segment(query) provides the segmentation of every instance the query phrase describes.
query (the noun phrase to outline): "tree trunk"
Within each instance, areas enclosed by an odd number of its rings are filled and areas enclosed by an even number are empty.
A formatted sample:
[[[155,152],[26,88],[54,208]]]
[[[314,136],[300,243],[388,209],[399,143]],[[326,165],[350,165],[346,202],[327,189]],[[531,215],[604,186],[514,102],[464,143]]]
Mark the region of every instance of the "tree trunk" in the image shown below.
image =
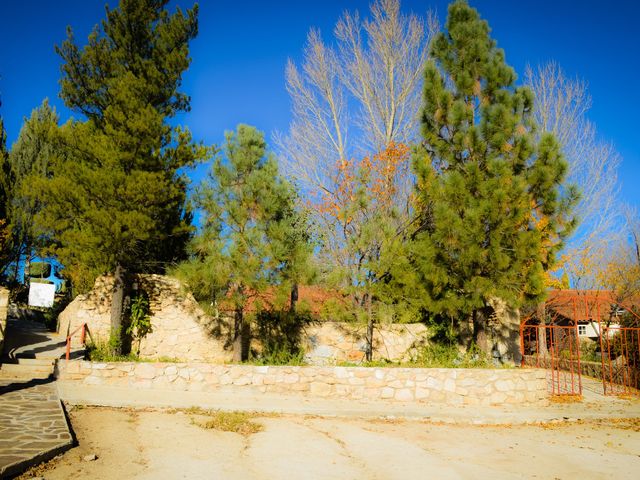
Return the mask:
[[[296,283],[295,282],[292,286],[290,294],[290,313],[295,313],[296,309],[296,305],[298,300],[299,293],[298,284]]]
[[[366,302],[367,306],[367,317],[368,321],[367,325],[366,342],[366,360],[370,362],[373,360],[373,343],[374,323],[374,319],[372,313],[372,301],[371,294],[367,294],[367,298]]]
[[[488,353],[488,341],[485,322],[484,319],[479,318],[478,311],[477,309],[474,309],[472,314],[473,330],[473,340],[476,346],[484,353]]]
[[[111,311],[110,319],[111,321],[111,345],[112,353],[116,355],[121,354],[122,322],[123,308],[125,293],[125,279],[126,271],[119,263],[116,267],[114,274],[114,283],[112,292]]]
[[[243,310],[239,307],[235,311],[234,340],[233,341],[233,353],[232,362],[239,363],[248,359],[250,336],[250,328],[249,324],[245,322]]]
[[[27,279],[31,280],[30,279],[31,259],[31,253],[30,248],[27,244],[27,246],[25,250],[26,251],[24,268],[24,276],[25,284]]]

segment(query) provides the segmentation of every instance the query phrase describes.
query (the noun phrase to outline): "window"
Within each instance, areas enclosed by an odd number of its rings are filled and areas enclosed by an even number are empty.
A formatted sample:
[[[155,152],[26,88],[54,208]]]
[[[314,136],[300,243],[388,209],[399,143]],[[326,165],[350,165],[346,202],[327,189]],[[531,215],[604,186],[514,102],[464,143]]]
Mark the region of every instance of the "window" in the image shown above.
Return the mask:
[[[587,334],[587,325],[583,325],[578,325],[578,335],[581,336],[586,336]]]

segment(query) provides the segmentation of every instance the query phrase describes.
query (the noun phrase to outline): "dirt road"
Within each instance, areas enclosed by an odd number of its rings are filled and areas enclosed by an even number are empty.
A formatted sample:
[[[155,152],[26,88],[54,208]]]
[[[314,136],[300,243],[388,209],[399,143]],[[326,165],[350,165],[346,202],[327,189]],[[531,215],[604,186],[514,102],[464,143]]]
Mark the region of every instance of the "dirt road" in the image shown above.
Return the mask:
[[[437,425],[416,421],[394,421],[288,416],[256,417],[256,421],[264,425],[263,431],[248,436],[202,428],[193,423],[193,414],[96,408],[71,409],[70,417],[80,445],[45,466],[33,470],[23,477],[41,476],[48,480],[75,478],[108,479],[222,479],[226,480],[329,479],[499,479],[506,478],[571,479],[636,479],[640,470],[640,421],[593,422],[536,426],[498,427]],[[88,461],[82,458],[95,453],[98,460]]]

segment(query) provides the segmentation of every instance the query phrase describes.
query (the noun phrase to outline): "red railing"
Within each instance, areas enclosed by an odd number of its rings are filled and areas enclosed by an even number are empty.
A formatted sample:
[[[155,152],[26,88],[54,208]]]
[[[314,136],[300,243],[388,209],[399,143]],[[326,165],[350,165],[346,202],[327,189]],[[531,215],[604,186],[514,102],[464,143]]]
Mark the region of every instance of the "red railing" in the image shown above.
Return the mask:
[[[70,359],[71,345],[71,338],[80,330],[80,338],[82,345],[86,345],[85,344],[87,329],[87,324],[83,323],[71,333],[67,336],[66,341],[66,354],[65,358],[67,361]]]

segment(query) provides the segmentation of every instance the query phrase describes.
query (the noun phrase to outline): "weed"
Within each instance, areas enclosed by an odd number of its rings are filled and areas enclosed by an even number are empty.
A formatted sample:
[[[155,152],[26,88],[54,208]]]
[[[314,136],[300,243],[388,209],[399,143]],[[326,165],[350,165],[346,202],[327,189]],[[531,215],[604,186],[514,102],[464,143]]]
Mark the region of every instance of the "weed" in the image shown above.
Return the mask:
[[[221,411],[213,412],[204,410],[198,407],[193,407],[184,411],[187,413],[197,415],[203,415],[209,417],[207,420],[202,420],[192,419],[192,423],[204,429],[212,429],[221,431],[237,433],[243,435],[250,435],[262,431],[264,427],[262,424],[252,421],[255,415],[245,412],[227,412]]]
[[[113,342],[111,341],[103,342],[105,341],[95,341],[97,342],[87,344],[86,353],[86,358],[91,361],[100,362],[124,362],[139,361],[139,357],[133,354],[119,355],[113,354]]]

